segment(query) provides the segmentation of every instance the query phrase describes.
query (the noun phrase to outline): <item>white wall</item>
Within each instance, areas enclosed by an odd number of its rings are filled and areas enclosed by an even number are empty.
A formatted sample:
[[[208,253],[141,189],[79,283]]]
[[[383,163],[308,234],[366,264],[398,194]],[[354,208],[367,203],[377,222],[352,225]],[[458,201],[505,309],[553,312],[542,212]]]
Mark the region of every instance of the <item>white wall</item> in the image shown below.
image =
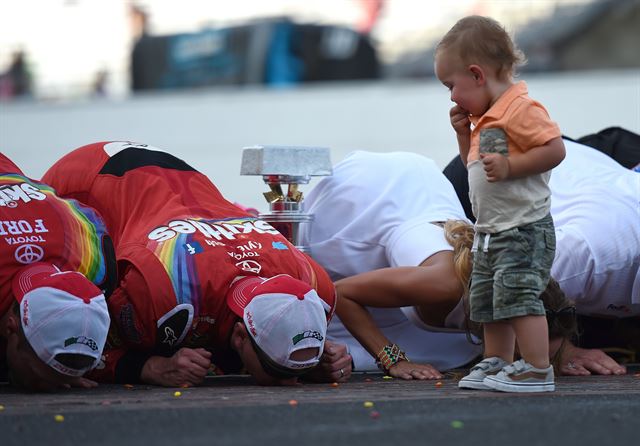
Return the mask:
[[[333,163],[339,161],[351,150],[364,149],[375,151],[404,150],[414,151],[432,157],[442,168],[457,152],[455,138],[448,121],[449,100],[447,91],[440,83],[428,82],[395,84],[382,82],[314,86],[282,91],[257,89],[235,90],[206,90],[183,93],[157,94],[120,101],[104,101],[70,104],[0,104],[0,150],[11,158],[30,176],[38,179],[52,163],[67,152],[84,144],[105,140],[134,140],[169,150],[211,177],[227,198],[264,209],[265,205],[261,192],[268,190],[260,178],[239,176],[242,147],[255,144],[310,145],[331,147]],[[569,73],[527,78],[531,95],[543,103],[567,136],[578,137],[611,126],[621,126],[640,134],[640,70],[621,72]],[[309,191],[317,180],[301,189]]]

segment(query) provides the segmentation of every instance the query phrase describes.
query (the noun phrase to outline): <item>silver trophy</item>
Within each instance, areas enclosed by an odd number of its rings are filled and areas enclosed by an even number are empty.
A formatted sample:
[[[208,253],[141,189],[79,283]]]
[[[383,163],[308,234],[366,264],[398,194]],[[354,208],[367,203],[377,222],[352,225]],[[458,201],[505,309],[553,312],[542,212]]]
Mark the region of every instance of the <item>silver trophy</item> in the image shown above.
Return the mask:
[[[302,209],[303,194],[299,189],[299,185],[308,184],[312,176],[328,176],[332,174],[329,149],[322,147],[288,146],[265,146],[259,145],[244,148],[242,154],[241,175],[261,175],[265,183],[269,186],[270,190],[263,194],[270,206],[270,212],[260,214],[258,217],[268,222],[301,251],[309,253],[309,247],[301,245],[300,230],[305,224],[309,228],[313,219],[313,215],[304,213]],[[283,188],[286,184],[287,188],[286,194]]]

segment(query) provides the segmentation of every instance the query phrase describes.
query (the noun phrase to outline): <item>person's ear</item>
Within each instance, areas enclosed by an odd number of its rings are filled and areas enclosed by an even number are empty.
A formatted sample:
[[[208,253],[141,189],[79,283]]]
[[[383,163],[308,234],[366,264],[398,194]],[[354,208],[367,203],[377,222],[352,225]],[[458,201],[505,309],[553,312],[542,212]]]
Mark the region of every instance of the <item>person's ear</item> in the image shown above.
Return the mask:
[[[243,323],[239,321],[234,324],[231,337],[231,346],[234,350],[239,352],[243,343],[247,339],[248,333]]]
[[[12,334],[18,334],[20,329],[19,324],[19,320],[17,316],[11,310],[5,317],[2,326],[2,335],[8,339]]]
[[[481,66],[474,64],[473,64],[468,67],[468,69],[479,87],[486,83],[486,77],[484,71]]]

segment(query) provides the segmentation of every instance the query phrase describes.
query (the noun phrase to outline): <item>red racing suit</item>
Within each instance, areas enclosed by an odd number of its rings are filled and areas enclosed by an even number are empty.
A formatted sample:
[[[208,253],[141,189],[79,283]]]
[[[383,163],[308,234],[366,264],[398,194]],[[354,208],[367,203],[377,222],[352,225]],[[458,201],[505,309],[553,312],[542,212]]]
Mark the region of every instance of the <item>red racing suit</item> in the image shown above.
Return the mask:
[[[112,291],[116,276],[116,264],[113,246],[100,216],[96,211],[74,200],[67,200],[59,198],[53,188],[43,183],[30,179],[8,158],[0,152],[0,317],[10,310],[14,298],[11,289],[11,281],[16,272],[27,264],[42,261],[48,262],[63,270],[81,272],[108,295]],[[4,361],[4,351],[0,351],[0,359]]]
[[[42,179],[54,185],[62,196],[75,198],[98,210],[102,214],[115,245],[118,267],[119,284],[108,301],[113,327],[104,367],[92,376],[100,381],[133,382],[138,380],[143,365],[151,354],[169,355],[181,347],[203,347],[212,351],[214,363],[224,372],[236,371],[240,365],[229,347],[229,340],[236,317],[227,306],[225,297],[230,285],[236,277],[253,275],[267,277],[284,273],[310,284],[325,302],[329,320],[335,310],[335,289],[326,272],[309,257],[299,251],[269,224],[252,216],[227,201],[209,179],[182,161],[165,152],[147,149],[146,145],[121,142],[101,142],[82,147],[68,154],[51,167]]]

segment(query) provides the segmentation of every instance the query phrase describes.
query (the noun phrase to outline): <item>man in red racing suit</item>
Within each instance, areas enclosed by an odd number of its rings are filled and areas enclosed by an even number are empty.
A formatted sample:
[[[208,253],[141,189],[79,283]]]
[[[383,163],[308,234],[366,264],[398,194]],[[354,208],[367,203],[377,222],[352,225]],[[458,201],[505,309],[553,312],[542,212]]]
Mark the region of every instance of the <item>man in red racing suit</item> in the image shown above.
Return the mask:
[[[25,291],[33,291],[37,281],[34,277],[48,270],[58,274],[77,271],[83,275],[66,276],[66,281],[97,295],[101,292],[108,296],[114,285],[116,262],[112,244],[99,213],[75,200],[66,200],[58,197],[52,187],[27,177],[8,157],[0,153],[0,375],[11,379],[13,384],[33,390],[47,390],[70,386],[90,387],[95,384],[80,377],[91,364],[80,367],[63,366],[59,361],[46,361],[42,356],[52,352],[33,344],[38,340],[29,336],[28,322],[33,320],[33,311],[38,302],[30,300],[31,315],[26,304],[20,306],[22,293],[16,294],[16,284]],[[81,315],[64,310],[68,319],[74,322],[65,331],[47,324],[41,335],[54,344],[62,334],[82,331],[81,325],[86,322]],[[46,291],[38,294],[50,302],[44,304],[53,312],[58,305],[64,309],[65,302],[59,298],[60,292],[49,279]],[[97,328],[98,320],[92,320],[95,328],[104,340],[109,323],[105,304],[102,315],[98,304],[97,312],[104,323],[104,332]],[[104,341],[93,349],[99,359]]]
[[[143,382],[170,386],[199,384],[213,362],[218,370],[227,373],[238,372],[243,366],[260,384],[288,384],[296,381],[298,375],[319,364],[312,373],[331,381],[346,380],[351,370],[351,360],[344,346],[325,344],[326,326],[334,313],[336,300],[334,286],[325,271],[310,258],[296,249],[272,227],[228,202],[208,178],[172,155],[143,145],[126,142],[100,142],[76,149],[54,164],[43,178],[63,196],[75,198],[100,212],[114,241],[118,263],[118,285],[108,302],[114,329],[109,340],[112,348],[106,352],[104,367],[93,374],[98,381]],[[274,332],[298,320],[310,318],[306,306],[312,302],[323,311],[322,323],[310,322],[291,336],[295,345],[285,346]],[[265,296],[270,294],[281,296],[294,306],[298,302],[304,309],[289,308],[290,316],[276,315],[272,305],[258,305],[256,295]],[[247,298],[238,305],[229,303],[234,294]],[[257,288],[247,288],[246,283],[259,284]],[[277,275],[279,280],[265,282]]]

